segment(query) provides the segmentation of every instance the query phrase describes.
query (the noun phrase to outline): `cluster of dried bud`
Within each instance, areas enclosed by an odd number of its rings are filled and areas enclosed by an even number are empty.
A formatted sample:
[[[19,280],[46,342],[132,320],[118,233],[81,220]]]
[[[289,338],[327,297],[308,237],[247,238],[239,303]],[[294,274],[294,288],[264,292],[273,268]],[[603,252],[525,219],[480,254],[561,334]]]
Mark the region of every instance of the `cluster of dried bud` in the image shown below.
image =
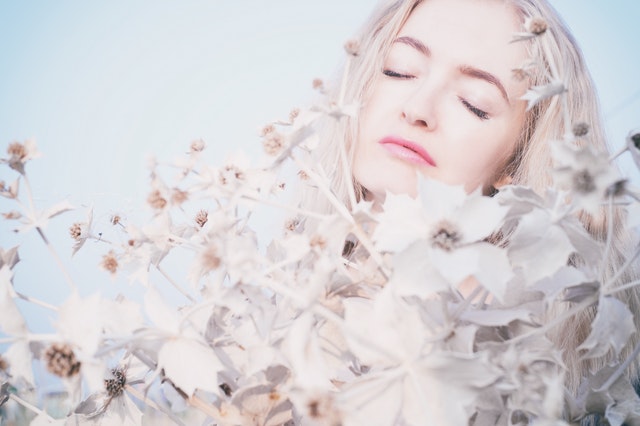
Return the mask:
[[[537,18],[533,18],[529,23],[528,28],[527,28],[529,32],[536,35],[540,35],[547,31],[548,27],[546,20],[542,18],[538,17]]]
[[[572,129],[573,134],[577,137],[582,137],[587,135],[590,129],[588,124],[584,122],[579,122],[574,125]]]
[[[190,152],[192,153],[197,152],[201,152],[205,149],[206,145],[204,141],[202,139],[193,140],[190,146]]]
[[[173,188],[171,194],[171,200],[172,204],[177,205],[179,205],[183,203],[188,200],[188,192],[182,190],[178,188]]]
[[[77,241],[81,239],[82,233],[82,226],[81,224],[76,222],[69,229],[69,233],[72,238]]]
[[[278,154],[283,150],[285,140],[283,135],[277,132],[271,132],[264,137],[262,143],[263,141],[263,147],[267,155],[273,156]]]
[[[359,54],[359,50],[360,46],[358,41],[353,39],[350,40],[348,40],[344,45],[345,50],[349,55],[356,56]]]
[[[101,267],[112,274],[114,274],[117,272],[118,264],[115,254],[113,251],[108,251],[110,252],[103,256],[101,264],[100,263]]]
[[[72,349],[69,344],[54,343],[46,349],[44,356],[44,360],[48,371],[57,376],[65,378],[71,377],[77,374],[80,370],[81,364],[77,359]]]
[[[196,214],[195,219],[195,221],[202,229],[208,220],[208,212],[205,210],[201,210]]]
[[[9,145],[7,151],[10,157],[10,162],[20,162],[26,159],[28,151],[24,144],[18,142],[14,142]]]
[[[153,190],[149,195],[147,199],[148,204],[153,208],[159,210],[165,208],[167,204],[167,200],[164,198],[159,190]]]
[[[312,82],[312,87],[314,90],[318,90],[319,92],[324,93],[325,91],[325,87],[324,82],[323,80],[319,78],[315,78]]]

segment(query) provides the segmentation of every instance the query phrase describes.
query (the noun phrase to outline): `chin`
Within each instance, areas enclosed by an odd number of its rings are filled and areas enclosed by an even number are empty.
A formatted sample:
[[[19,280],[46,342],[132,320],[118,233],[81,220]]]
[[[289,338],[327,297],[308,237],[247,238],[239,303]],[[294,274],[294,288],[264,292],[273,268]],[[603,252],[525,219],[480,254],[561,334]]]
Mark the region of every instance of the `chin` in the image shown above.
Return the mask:
[[[370,169],[368,173],[357,173],[358,169],[354,170],[354,176],[359,183],[368,191],[367,200],[378,201],[383,202],[387,192],[395,194],[406,194],[412,197],[417,196],[417,175],[414,168],[407,172],[406,170],[395,170],[395,168],[386,165],[375,169]],[[379,172],[375,173],[376,169]]]

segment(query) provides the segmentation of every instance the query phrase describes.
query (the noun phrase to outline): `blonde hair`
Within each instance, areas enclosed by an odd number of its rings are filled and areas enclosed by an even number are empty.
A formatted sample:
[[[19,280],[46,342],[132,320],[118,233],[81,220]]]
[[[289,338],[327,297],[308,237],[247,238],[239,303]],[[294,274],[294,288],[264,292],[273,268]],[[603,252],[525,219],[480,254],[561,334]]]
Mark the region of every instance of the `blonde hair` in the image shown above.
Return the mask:
[[[498,0],[510,5],[524,25],[527,18],[542,17],[547,23],[546,33],[526,43],[531,57],[542,62],[531,69],[530,79],[533,86],[549,83],[549,76],[557,72],[568,91],[562,97],[556,96],[538,104],[528,112],[515,150],[504,170],[504,175],[510,176],[513,184],[524,185],[540,193],[554,184],[551,175],[552,163],[549,142],[562,139],[576,123],[586,123],[589,129],[588,134],[574,140],[577,146],[590,146],[601,152],[608,152],[596,90],[577,43],[558,14],[546,0]],[[344,104],[354,103],[361,106],[368,98],[375,75],[380,72],[393,40],[416,6],[425,0],[392,0],[381,3],[359,33],[359,54],[351,59],[343,99]],[[344,117],[339,120],[329,119],[320,127],[321,143],[315,155],[332,183],[332,189],[340,199],[349,204],[349,186],[355,189],[356,195],[361,198],[366,190],[351,176],[345,176],[338,160],[343,143],[352,162],[358,131],[357,117]],[[551,337],[563,351],[567,374],[566,386],[575,392],[582,377],[606,364],[611,357],[581,361],[577,348],[588,335],[596,311],[594,307],[572,317],[553,331]],[[585,227],[596,240],[603,241],[607,238],[607,220],[612,219],[611,247],[601,280],[606,283],[624,262],[626,250],[630,247],[630,242],[622,232],[623,214],[615,208],[611,218],[604,207],[599,215],[581,214],[580,218]],[[317,212],[331,212],[332,206],[310,188],[304,195],[303,204]],[[628,290],[618,293],[618,297],[627,303],[632,312],[638,312],[640,300],[636,291]],[[633,269],[618,277],[616,285],[632,281],[637,273]],[[627,357],[639,339],[637,331],[619,357]],[[568,303],[556,305],[553,315],[558,315],[569,310]],[[629,375],[634,378],[638,375],[635,362],[629,368]],[[338,81],[333,90],[335,96],[342,82]],[[640,321],[640,315],[635,315],[636,329]]]

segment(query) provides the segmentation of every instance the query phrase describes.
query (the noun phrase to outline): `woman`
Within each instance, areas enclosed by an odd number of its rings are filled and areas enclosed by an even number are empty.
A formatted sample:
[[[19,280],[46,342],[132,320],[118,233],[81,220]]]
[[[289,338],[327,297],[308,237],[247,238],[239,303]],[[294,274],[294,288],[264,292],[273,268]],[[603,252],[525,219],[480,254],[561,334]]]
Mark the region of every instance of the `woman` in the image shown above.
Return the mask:
[[[352,117],[327,121],[322,131],[326,142],[317,148],[318,159],[332,181],[333,189],[346,204],[367,200],[381,207],[387,193],[416,195],[419,174],[448,184],[463,185],[468,192],[481,188],[484,194],[491,195],[507,184],[528,186],[540,194],[553,185],[553,163],[549,141],[569,138],[576,147],[589,146],[598,151],[607,151],[597,99],[592,82],[577,44],[553,8],[544,0],[393,0],[381,5],[359,35],[359,50],[351,60],[343,81],[333,91],[334,98],[342,97],[342,103],[360,105],[359,112]],[[567,371],[566,386],[575,393],[582,378],[602,367],[612,358],[611,354],[590,360],[581,360],[577,348],[588,336],[595,308],[582,311],[551,331],[555,344],[562,348]],[[605,283],[624,262],[630,244],[621,233],[622,212],[600,208],[596,214],[580,213],[580,220],[596,240],[607,240],[607,222],[611,220],[610,249],[599,279]],[[547,85],[557,80],[565,83],[555,89],[563,95],[528,103],[523,98],[530,87]],[[332,206],[310,188],[305,203],[314,210],[331,211]],[[634,313],[640,308],[637,292],[630,290],[619,295]],[[346,175],[340,162],[343,143],[353,172]],[[632,282],[636,273],[627,267],[616,284]],[[630,354],[639,338],[635,335],[619,356],[623,360]],[[637,376],[636,362],[632,362],[627,371],[632,378]],[[568,303],[557,307],[558,315],[570,308]],[[500,242],[508,247],[509,237]],[[514,42],[514,34],[520,34],[520,39]]]

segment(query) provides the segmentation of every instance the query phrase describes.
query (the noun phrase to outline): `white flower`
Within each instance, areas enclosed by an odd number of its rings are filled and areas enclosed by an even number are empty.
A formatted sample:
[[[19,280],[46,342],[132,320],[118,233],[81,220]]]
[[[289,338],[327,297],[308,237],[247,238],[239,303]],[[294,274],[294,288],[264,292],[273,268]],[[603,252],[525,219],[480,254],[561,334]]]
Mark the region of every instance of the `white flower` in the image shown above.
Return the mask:
[[[7,163],[13,169],[24,175],[25,172],[24,167],[27,161],[41,156],[41,153],[37,149],[35,141],[29,139],[23,143],[17,142],[10,143],[7,149],[8,158],[4,159],[0,159],[0,163]]]
[[[537,104],[542,101],[549,98],[563,93],[567,90],[564,83],[560,81],[555,81],[548,84],[540,86],[534,86],[527,91],[520,99],[528,101],[527,108],[527,112],[531,109]]]
[[[499,228],[507,212],[506,208],[500,205],[492,198],[482,196],[479,190],[468,195],[462,186],[454,187],[433,180],[422,181],[419,196],[415,200],[406,195],[388,194],[384,204],[384,210],[378,217],[378,223],[373,235],[376,247],[382,251],[396,251],[396,256],[403,256],[402,252],[412,246],[406,254],[414,258],[422,256],[424,262],[431,261],[436,271],[447,281],[454,286],[460,284],[466,277],[473,276],[497,298],[501,299],[506,287],[506,283],[511,277],[511,269],[504,250],[483,241]],[[438,283],[438,277],[427,270],[425,265],[422,272],[416,270],[416,279],[425,278],[425,271],[434,280],[431,284],[423,283],[409,284],[409,289],[427,285],[434,290],[443,288],[443,283]],[[407,279],[407,268],[402,268],[403,279]],[[427,293],[419,292],[415,294],[424,297]],[[407,284],[399,283],[403,287],[407,290]],[[395,280],[393,275],[391,281]]]
[[[557,141],[551,144],[552,154],[555,160],[554,175],[559,186],[570,191],[574,204],[592,214],[597,213],[604,199],[607,189],[620,180],[617,174],[610,163],[605,153],[597,153],[590,147],[577,147],[567,142]]]

